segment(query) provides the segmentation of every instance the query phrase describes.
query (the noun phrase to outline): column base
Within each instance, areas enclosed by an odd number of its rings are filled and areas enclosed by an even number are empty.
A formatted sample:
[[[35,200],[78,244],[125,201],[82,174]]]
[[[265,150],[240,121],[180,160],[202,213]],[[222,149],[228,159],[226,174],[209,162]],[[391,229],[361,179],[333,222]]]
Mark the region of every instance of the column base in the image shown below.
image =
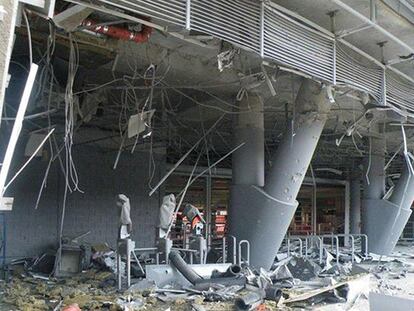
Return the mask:
[[[398,241],[409,219],[412,212],[412,210],[402,209],[397,205],[386,200],[376,199],[367,199],[362,201],[363,211],[363,232],[368,235],[368,248],[370,252],[380,255],[388,255],[392,252]]]
[[[278,250],[280,247],[299,203],[290,204],[279,201],[269,195],[259,187],[248,185],[233,185],[231,191],[231,205],[229,219],[229,233],[237,238],[237,241],[246,240],[250,241],[250,264],[257,269],[261,267],[269,270],[273,263]]]

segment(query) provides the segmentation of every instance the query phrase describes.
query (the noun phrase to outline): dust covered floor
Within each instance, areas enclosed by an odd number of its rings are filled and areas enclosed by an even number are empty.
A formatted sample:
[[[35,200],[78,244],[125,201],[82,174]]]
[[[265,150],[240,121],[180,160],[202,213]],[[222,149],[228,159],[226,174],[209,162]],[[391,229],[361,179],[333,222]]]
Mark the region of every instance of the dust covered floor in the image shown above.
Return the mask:
[[[167,310],[169,307],[172,310],[192,310],[199,305],[206,305],[203,301],[203,297],[200,296],[190,300],[186,299],[177,299],[167,303],[159,300],[154,292],[150,290],[138,291],[129,290],[123,293],[118,293],[112,283],[114,279],[112,272],[100,272],[93,270],[89,270],[76,277],[58,280],[51,278],[48,280],[41,278],[13,276],[10,283],[6,284],[4,281],[0,283],[0,310],[14,310],[29,311],[52,310],[59,310],[63,307],[76,303],[83,310]],[[208,303],[207,310],[233,310],[233,302]]]
[[[120,292],[116,290],[114,273],[90,269],[74,277],[58,279],[41,277],[37,275],[29,276],[23,273],[14,273],[9,283],[0,280],[0,310],[19,310],[24,311],[35,310],[61,310],[66,306],[76,303],[83,310],[181,310],[235,310],[234,299],[217,302],[207,302],[204,295],[190,295],[174,289],[158,289],[154,286],[132,287],[128,291]],[[374,257],[373,260],[361,263],[357,266],[368,271],[349,276],[337,276],[336,282],[332,282],[333,278],[319,276],[303,280],[294,276],[294,287],[283,290],[283,298],[279,303],[268,301],[261,305],[258,310],[321,310],[325,311],[344,310],[364,311],[369,309],[368,292],[377,292],[402,297],[414,298],[414,245],[398,246],[393,256],[380,258]],[[346,301],[340,301],[339,297],[345,297],[338,292],[342,281],[347,290]],[[330,286],[335,286],[333,290],[326,290]],[[295,270],[288,265],[293,272]]]

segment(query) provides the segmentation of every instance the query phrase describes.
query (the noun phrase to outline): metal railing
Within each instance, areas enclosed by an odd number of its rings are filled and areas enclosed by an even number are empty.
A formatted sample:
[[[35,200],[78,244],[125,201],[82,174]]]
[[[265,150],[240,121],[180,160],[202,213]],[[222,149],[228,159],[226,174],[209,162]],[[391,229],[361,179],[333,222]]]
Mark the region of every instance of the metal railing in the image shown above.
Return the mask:
[[[347,253],[341,250],[340,238],[344,238],[344,250],[345,250],[349,247],[345,247],[348,243],[347,239],[350,240],[350,252],[351,262],[355,262],[355,255],[359,254],[362,258],[366,258],[369,256],[368,249],[368,236],[364,234],[326,234],[324,235],[311,235],[291,236],[287,236],[286,239],[287,255],[290,256],[292,252],[292,242],[299,242],[298,256],[308,258],[309,254],[307,254],[315,239],[317,242],[319,264],[322,264],[324,258],[325,240],[330,240],[331,251],[336,257],[336,261],[338,264],[341,257],[347,257]],[[361,239],[361,248],[359,252],[357,251],[356,246],[357,239]]]

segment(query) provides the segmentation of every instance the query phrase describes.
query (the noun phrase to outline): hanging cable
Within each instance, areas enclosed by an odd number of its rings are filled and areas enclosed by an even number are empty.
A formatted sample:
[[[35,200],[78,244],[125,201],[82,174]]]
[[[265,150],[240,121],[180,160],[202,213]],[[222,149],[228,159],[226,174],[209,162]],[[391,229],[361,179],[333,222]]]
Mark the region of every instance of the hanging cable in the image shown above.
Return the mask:
[[[75,79],[79,64],[79,52],[78,47],[71,34],[69,34],[70,48],[67,83],[65,93],[65,134],[64,138],[65,148],[65,160],[66,182],[66,186],[72,191],[78,191],[82,193],[84,192],[79,187],[79,180],[72,154],[73,138],[76,119],[75,106],[75,98],[73,94],[73,88]]]
[[[27,14],[25,9],[23,9],[23,15],[25,20],[27,32],[29,47],[29,56],[30,64],[34,63],[33,62],[33,56],[32,41],[31,36],[30,25],[28,19]]]
[[[370,173],[372,157],[372,144],[371,137],[369,137],[369,158],[367,170],[365,175],[367,183],[367,185],[370,185],[369,173]]]

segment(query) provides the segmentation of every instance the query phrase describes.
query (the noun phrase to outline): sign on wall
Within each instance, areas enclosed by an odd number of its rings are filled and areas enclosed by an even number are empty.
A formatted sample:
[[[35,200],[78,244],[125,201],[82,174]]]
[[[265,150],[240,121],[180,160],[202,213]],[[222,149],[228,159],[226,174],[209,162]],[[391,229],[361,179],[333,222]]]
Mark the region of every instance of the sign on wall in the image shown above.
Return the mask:
[[[13,204],[14,202],[14,198],[12,197],[2,197],[4,198],[0,198],[0,211],[12,211]]]

